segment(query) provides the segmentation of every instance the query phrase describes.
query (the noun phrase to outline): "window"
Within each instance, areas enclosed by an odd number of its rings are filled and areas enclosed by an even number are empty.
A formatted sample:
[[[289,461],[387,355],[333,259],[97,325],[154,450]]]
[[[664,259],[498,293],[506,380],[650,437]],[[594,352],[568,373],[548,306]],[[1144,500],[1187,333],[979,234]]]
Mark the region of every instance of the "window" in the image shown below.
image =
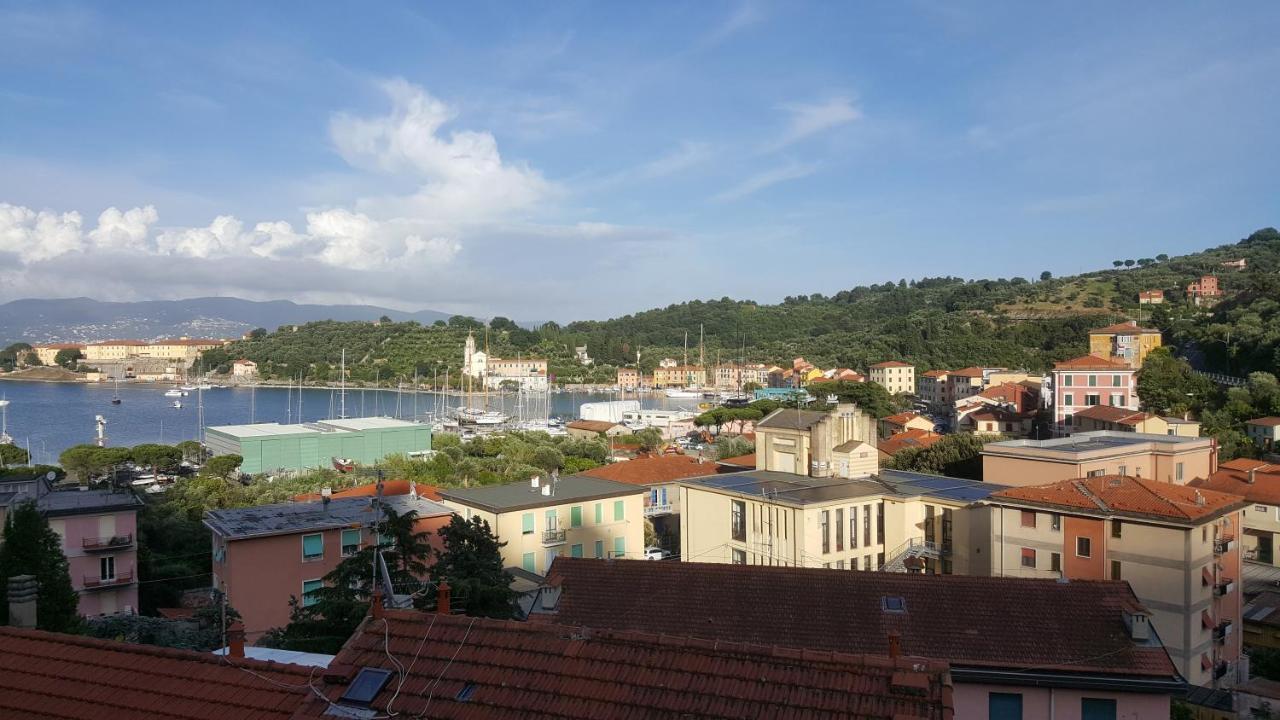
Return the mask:
[[[1050,555],[1050,570],[1056,572],[1061,572],[1061,557],[1060,553],[1055,552]]]
[[[1175,464],[1175,480],[1178,482],[1182,482],[1184,479],[1184,464],[1180,462]]]
[[[343,529],[341,535],[341,553],[343,557],[349,557],[356,554],[359,551],[361,542],[361,531],[358,529]]]
[[[535,521],[533,513],[529,512],[530,513],[523,513],[522,518],[522,534],[533,534],[535,530]]]
[[[323,558],[323,534],[316,533],[302,536],[302,553],[304,561],[316,560]]]
[[[1071,406],[1075,403],[1073,401],[1074,399],[1072,394],[1069,393],[1064,395],[1064,406]]]
[[[822,542],[822,553],[830,553],[830,539],[829,512],[825,510],[820,511],[820,527]]]
[[[835,511],[835,539],[837,552],[843,551],[844,547],[844,512],[842,508]],[[841,569],[843,566],[843,562],[841,562]]]
[[[863,505],[863,529],[864,545],[869,546],[872,544],[871,539],[871,505]]]
[[[732,500],[731,503],[731,535],[733,540],[745,542],[746,529],[745,516],[745,501]]]
[[[1124,476],[1128,474],[1127,471],[1127,466],[1122,464],[1118,466],[1117,474]]]
[[[1116,720],[1117,714],[1117,709],[1116,700],[1112,699],[1081,698],[1081,720]]]
[[[737,549],[731,549],[731,563],[735,565],[746,565],[746,555],[745,551]]]
[[[522,557],[522,568],[526,571],[531,573],[536,572],[535,565],[535,554],[531,552],[527,553],[524,553]]]
[[[1086,537],[1076,537],[1076,555],[1079,557],[1087,558],[1091,557],[1091,539]]]
[[[1088,385],[1091,387],[1095,387],[1097,384],[1097,376],[1092,374],[1088,376]]]
[[[885,563],[885,552],[881,552],[877,554],[876,561],[876,565],[877,569],[882,568]]]
[[[553,531],[558,529],[558,520],[557,513],[554,509],[545,511],[545,529],[548,531]]]
[[[1113,387],[1122,387],[1122,377],[1119,375],[1112,375],[1113,383]]]
[[[1100,395],[1096,394],[1087,394],[1085,397],[1085,402],[1087,406],[1096,406],[1100,404]]]
[[[625,549],[625,537],[621,536],[614,537],[613,552],[614,557],[620,558],[625,557],[626,552]]]
[[[302,605],[305,607],[316,604],[318,600],[314,593],[318,590],[323,587],[323,580],[319,579],[307,580],[302,583]]]
[[[1119,394],[1110,394],[1110,405],[1113,407],[1124,407],[1124,396]]]
[[[1073,376],[1068,374],[1069,375],[1064,375],[1064,387],[1071,387],[1073,384]]]
[[[571,508],[571,527],[577,528],[582,526],[582,510],[581,506],[575,506]]]
[[[621,500],[616,500],[613,505],[613,521],[618,522],[624,520],[624,511],[625,501]]]
[[[1062,516],[1057,513],[1051,513],[1050,517],[1051,521],[1051,529],[1054,531],[1061,531],[1062,523]]]
[[[1123,525],[1122,521],[1118,520],[1112,520],[1111,525],[1111,538],[1121,538]]]
[[[850,549],[856,549],[859,547],[858,524],[858,508],[855,506],[849,508],[849,545]],[[855,568],[856,570],[856,561]]]
[[[114,580],[116,576],[115,571],[115,560],[114,556],[104,556],[100,558],[100,579],[104,581]]]
[[[868,555],[863,558],[863,570],[868,571],[872,570],[871,564],[872,560],[872,555]]]
[[[1033,569],[1037,568],[1036,559],[1036,550],[1031,548],[1021,548],[1021,566]]]
[[[597,525],[603,523],[603,507],[602,503],[596,503],[594,507],[594,520]]]
[[[604,558],[604,544],[602,540],[596,540],[594,546],[594,558]]]
[[[583,544],[575,544],[571,546],[571,557],[578,558],[583,558]]]
[[[1021,527],[1036,528],[1036,511],[1023,510],[1021,513]]]
[[[1111,563],[1111,580],[1122,580],[1121,567],[1121,562],[1117,560],[1113,560]]]
[[[1003,693],[989,692],[988,715],[989,720],[1022,720],[1022,695],[1018,693]]]
[[[1098,477],[1103,476],[1107,474],[1105,469],[1099,469],[1095,470],[1089,471],[1086,474],[1087,477]]]
[[[884,503],[882,502],[877,503],[877,522],[876,529],[877,543],[883,545],[885,541],[884,512]]]

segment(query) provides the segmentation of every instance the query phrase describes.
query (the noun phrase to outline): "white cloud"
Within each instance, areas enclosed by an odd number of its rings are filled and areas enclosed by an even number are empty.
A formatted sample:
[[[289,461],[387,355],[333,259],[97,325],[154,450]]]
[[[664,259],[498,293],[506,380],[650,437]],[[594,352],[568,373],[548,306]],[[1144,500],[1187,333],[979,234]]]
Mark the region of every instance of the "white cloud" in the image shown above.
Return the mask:
[[[757,173],[746,178],[735,185],[716,195],[711,199],[723,202],[737,200],[776,184],[805,177],[815,173],[819,166],[817,163],[801,163],[791,162],[784,165]]]
[[[709,144],[701,142],[685,141],[677,148],[671,152],[641,166],[638,174],[643,178],[650,179],[669,176],[681,172],[704,162],[711,157],[711,150]]]
[[[122,212],[114,207],[109,207],[99,215],[96,228],[89,233],[89,238],[97,248],[108,250],[145,250],[151,225],[158,221],[158,213],[152,205],[139,208],[135,208]]]
[[[817,134],[861,119],[863,115],[860,109],[856,107],[852,98],[842,95],[817,103],[799,103],[785,105],[781,108],[791,114],[791,118],[787,128],[780,139],[768,148],[774,150],[793,144]]]
[[[706,35],[701,43],[705,47],[716,46],[742,31],[764,20],[765,14],[756,2],[749,0],[741,3]]]
[[[33,262],[80,250],[83,246],[81,231],[82,218],[76,211],[60,214],[48,211],[36,211],[23,207],[0,202],[0,251],[14,254],[23,262]]]

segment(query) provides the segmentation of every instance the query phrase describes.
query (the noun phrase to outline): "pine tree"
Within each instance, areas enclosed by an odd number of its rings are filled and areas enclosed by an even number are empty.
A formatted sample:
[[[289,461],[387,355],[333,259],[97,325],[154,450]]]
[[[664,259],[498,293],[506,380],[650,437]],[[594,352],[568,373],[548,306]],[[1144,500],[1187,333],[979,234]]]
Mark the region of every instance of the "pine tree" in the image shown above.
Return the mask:
[[[448,582],[455,605],[471,616],[509,618],[513,615],[515,594],[510,587],[513,577],[504,570],[501,549],[506,543],[498,541],[485,521],[477,516],[468,521],[455,513],[448,524],[437,531],[443,543],[443,550],[439,550],[430,572],[432,584],[419,605],[428,608],[435,606],[436,586],[442,581]]]
[[[8,624],[8,578],[20,575],[34,575],[39,585],[37,600],[37,628],[58,632],[77,632],[81,626],[81,619],[78,614],[78,596],[72,586],[68,562],[62,551],[62,539],[49,526],[33,501],[27,501],[11,509],[6,518],[3,533],[3,543],[0,547],[0,624]]]

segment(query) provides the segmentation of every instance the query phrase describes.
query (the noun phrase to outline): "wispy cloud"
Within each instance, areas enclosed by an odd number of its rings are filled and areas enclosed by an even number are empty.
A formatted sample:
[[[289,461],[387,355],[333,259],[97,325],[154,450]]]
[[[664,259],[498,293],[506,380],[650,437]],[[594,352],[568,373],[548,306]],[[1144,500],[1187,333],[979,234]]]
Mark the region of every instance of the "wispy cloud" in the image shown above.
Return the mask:
[[[637,171],[637,175],[645,179],[651,179],[670,176],[684,171],[704,162],[712,156],[711,147],[707,143],[691,141],[684,141],[676,149],[641,166]]]
[[[846,96],[837,96],[818,103],[794,103],[780,106],[791,115],[787,128],[781,137],[766,149],[777,150],[831,129],[857,121],[863,117],[861,110],[856,106],[852,97]]]
[[[782,166],[769,169],[749,176],[737,184],[716,195],[712,199],[718,202],[727,202],[737,200],[777,184],[806,177],[816,172],[820,165],[816,163],[806,163],[790,162]]]
[[[705,48],[719,45],[740,32],[762,21],[765,17],[765,13],[757,2],[748,0],[739,4],[735,9],[702,38],[700,45]]]

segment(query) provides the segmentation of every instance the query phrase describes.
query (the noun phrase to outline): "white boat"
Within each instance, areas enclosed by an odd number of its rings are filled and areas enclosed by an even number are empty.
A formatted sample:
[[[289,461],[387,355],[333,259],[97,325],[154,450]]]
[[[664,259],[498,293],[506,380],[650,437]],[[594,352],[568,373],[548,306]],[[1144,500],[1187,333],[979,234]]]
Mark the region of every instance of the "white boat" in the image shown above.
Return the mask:
[[[181,409],[183,406],[181,402],[182,401],[176,400],[172,403],[172,407],[176,409]]]
[[[495,411],[488,411],[477,408],[469,408],[459,407],[454,410],[454,416],[459,423],[481,425],[497,425],[507,421],[509,417],[501,412]]]
[[[193,385],[182,385],[179,389],[183,391],[188,392],[197,390],[197,387]]]
[[[185,393],[179,389],[175,388],[173,389],[167,390],[164,394],[165,397],[171,397],[175,398],[184,396]]]
[[[703,394],[701,391],[675,388],[665,390],[665,396],[669,398],[675,398],[688,399],[701,398]]]
[[[206,383],[202,383],[192,389],[205,390],[209,390],[213,389],[213,385]]]

